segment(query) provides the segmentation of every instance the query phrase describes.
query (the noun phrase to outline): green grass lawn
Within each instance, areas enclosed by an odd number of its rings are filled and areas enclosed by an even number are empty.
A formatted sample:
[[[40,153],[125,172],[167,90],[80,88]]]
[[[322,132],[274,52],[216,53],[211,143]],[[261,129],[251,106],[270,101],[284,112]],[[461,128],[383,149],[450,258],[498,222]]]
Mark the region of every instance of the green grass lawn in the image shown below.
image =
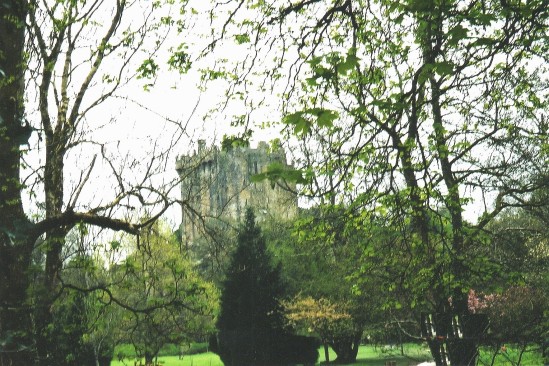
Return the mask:
[[[213,353],[210,352],[206,353],[184,356],[181,360],[178,356],[166,356],[158,358],[159,362],[164,366],[223,366],[223,364],[217,355]],[[135,359],[126,359],[122,362],[115,360],[111,361],[111,366],[133,366]]]
[[[516,366],[520,356],[521,361],[520,365],[527,366],[538,366],[545,365],[539,351],[539,347],[535,348],[531,347],[526,350],[521,357],[518,349],[511,347],[507,347],[504,351],[498,350],[495,359],[494,365],[501,366]],[[492,365],[492,359],[494,354],[494,350],[487,347],[482,347],[478,365],[482,366],[484,365]]]
[[[429,353],[427,349],[417,345],[405,345],[404,350],[408,356],[400,356],[400,349],[384,350],[370,346],[361,346],[359,350],[357,362],[352,365],[359,366],[365,365],[374,366],[384,366],[386,361],[391,360],[396,361],[398,366],[408,366],[410,363],[430,359]],[[176,356],[171,356],[159,357],[158,360],[165,366],[223,366],[223,364],[217,355],[210,352],[208,353],[184,356],[181,360]],[[110,366],[133,366],[135,359],[126,359],[122,362],[114,360]],[[321,364],[325,362],[324,351],[322,348],[318,350],[320,355],[319,360]],[[336,354],[330,349],[330,361],[335,360]]]
[[[397,366],[405,366],[414,365],[419,362],[427,361],[431,360],[430,354],[426,345],[406,344],[404,347],[405,356],[401,355],[400,348],[375,348],[369,345],[360,347],[356,363],[352,364],[354,366],[384,366],[386,361],[395,361]],[[223,366],[223,364],[217,355],[210,352],[206,353],[184,356],[181,360],[176,356],[167,356],[157,358],[163,366]],[[499,353],[494,365],[499,366],[511,366],[515,365],[518,358],[518,352],[510,347],[503,353]],[[526,366],[538,366],[543,365],[540,353],[530,350],[523,355],[521,365]],[[483,347],[478,365],[490,365],[492,354],[491,350]],[[135,359],[127,359],[122,362],[118,361],[113,361],[110,366],[133,366]],[[319,364],[324,364],[325,360],[323,347],[319,351]],[[330,348],[330,360],[333,361],[336,357],[335,353]]]
[[[357,357],[357,362],[351,365],[358,366],[384,366],[386,361],[395,361],[398,366],[406,366],[420,362],[431,360],[431,356],[427,347],[422,345],[410,344],[406,344],[403,348],[405,356],[401,355],[401,351],[400,348],[387,348],[375,347],[368,345],[360,347]],[[325,362],[324,350],[320,348],[320,355],[319,360],[321,364]],[[336,355],[330,348],[330,361],[335,360]]]

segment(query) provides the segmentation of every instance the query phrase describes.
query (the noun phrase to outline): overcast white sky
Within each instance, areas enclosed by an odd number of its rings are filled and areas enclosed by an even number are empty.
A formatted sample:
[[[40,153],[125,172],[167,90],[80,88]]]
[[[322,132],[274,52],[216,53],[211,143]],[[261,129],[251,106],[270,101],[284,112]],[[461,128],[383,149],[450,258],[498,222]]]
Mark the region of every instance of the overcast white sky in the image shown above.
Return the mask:
[[[169,71],[166,64],[160,63],[160,71],[153,87],[150,91],[143,91],[144,80],[135,80],[117,94],[138,102],[136,104],[124,99],[112,99],[90,113],[87,118],[91,122],[106,126],[96,132],[96,138],[114,148],[123,156],[127,153],[136,159],[144,161],[150,156],[152,146],[156,143],[161,148],[172,144],[179,127],[171,121],[186,125],[185,134],[175,144],[166,160],[163,172],[154,178],[160,183],[176,179],[175,162],[178,155],[192,153],[199,139],[204,139],[210,144],[219,143],[223,135],[233,133],[240,130],[230,128],[230,116],[237,114],[237,110],[229,109],[221,113],[208,115],[210,109],[222,101],[227,84],[221,81],[211,82],[206,92],[201,92],[198,87],[200,74],[198,70],[212,62],[213,58],[196,62],[187,75],[179,75],[174,71]],[[183,41],[189,44],[191,53],[205,46],[205,40],[196,36],[193,32],[208,33],[211,27],[206,17],[198,15],[192,31],[187,34],[170,33],[165,51],[170,44],[175,45]],[[83,193],[83,200],[100,200],[103,195],[108,199],[107,191],[110,184],[102,185],[102,172],[108,171],[109,166],[98,166],[94,182]],[[94,152],[90,150],[75,154],[67,160],[67,166],[73,175],[69,178],[76,181],[89,162]],[[257,127],[252,127],[255,133],[252,140],[252,145],[278,137],[276,127],[264,131]],[[229,59],[235,59],[244,55],[243,46],[225,46],[217,50],[217,54]],[[256,113],[254,122],[262,123],[262,116],[272,121],[280,118],[280,111],[273,109]],[[179,207],[173,206],[166,216],[173,225],[177,225],[181,219]],[[471,220],[482,212],[482,205],[471,206],[466,216]],[[208,1],[194,0],[189,3],[199,11],[207,11]],[[128,163],[127,174],[140,173]],[[38,134],[34,134],[31,144],[42,144],[38,139]],[[40,155],[27,158],[39,165]],[[36,211],[28,199],[27,204],[31,212]],[[159,62],[167,60],[165,56],[159,58]],[[175,190],[172,194],[179,195],[179,191]],[[238,108],[235,104],[228,108]]]
[[[211,82],[206,92],[201,92],[198,86],[200,76],[198,70],[208,65],[209,59],[197,61],[186,75],[180,75],[174,71],[169,71],[166,62],[169,53],[168,48],[183,41],[189,45],[191,53],[200,50],[206,44],[195,33],[209,33],[210,26],[206,16],[199,14],[191,32],[187,34],[179,34],[174,31],[170,32],[164,48],[158,56],[160,71],[154,82],[155,86],[148,91],[144,91],[143,86],[148,80],[134,80],[116,94],[123,98],[112,98],[87,114],[86,121],[94,130],[93,139],[111,148],[110,153],[118,153],[119,159],[123,159],[127,155],[139,162],[147,161],[154,146],[159,150],[164,150],[168,146],[173,145],[164,163],[164,168],[154,178],[160,184],[176,179],[175,162],[178,155],[192,153],[196,148],[196,144],[199,139],[204,139],[210,144],[219,143],[223,135],[234,133],[239,130],[231,129],[229,116],[235,114],[235,109],[205,117],[211,109],[222,100],[227,85],[221,81]],[[75,184],[98,152],[97,146],[86,144],[68,154],[65,163],[67,169],[66,178],[67,182],[66,191],[67,197],[74,189]],[[91,181],[82,192],[81,201],[85,202],[106,203],[111,197],[108,193],[113,181],[104,181],[106,174],[111,170],[107,164],[98,162],[96,166]],[[43,141],[39,140],[39,136],[36,132],[31,138],[30,146],[39,148],[30,152],[25,159],[34,168],[43,165]],[[40,215],[40,209],[36,206],[37,202],[43,201],[43,197],[32,198],[33,193],[40,195],[42,191],[31,185],[25,197],[25,205],[28,213]],[[37,102],[30,87],[27,117],[35,127],[39,125],[38,115],[35,111]],[[119,163],[125,165],[124,176],[131,182],[133,174],[136,182],[142,168],[129,161]],[[276,137],[276,130],[262,131],[255,128],[256,133],[251,144]],[[181,218],[179,207],[174,206],[165,216],[174,225],[178,225]],[[222,52],[226,58],[240,57],[243,53],[238,49],[224,48]],[[117,68],[114,62],[111,66],[107,60],[96,79],[101,80],[102,75]],[[193,0],[190,5],[201,11],[207,10],[205,1]],[[182,125],[186,126],[184,135],[174,141],[174,136],[178,136]],[[23,176],[30,174],[32,169],[23,171]],[[179,189],[171,192],[179,198]],[[132,21],[130,16],[125,21]],[[34,177],[27,182],[32,183]],[[178,12],[176,7],[172,12]]]

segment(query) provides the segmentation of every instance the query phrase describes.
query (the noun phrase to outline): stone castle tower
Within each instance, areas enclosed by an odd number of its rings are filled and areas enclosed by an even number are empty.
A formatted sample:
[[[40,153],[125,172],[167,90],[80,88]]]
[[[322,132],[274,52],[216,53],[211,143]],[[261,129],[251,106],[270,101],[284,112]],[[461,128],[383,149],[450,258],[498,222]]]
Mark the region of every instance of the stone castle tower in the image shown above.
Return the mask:
[[[273,185],[268,181],[252,182],[250,177],[265,170],[271,163],[276,162],[287,165],[285,151],[280,147],[270,147],[266,142],[260,142],[257,148],[243,147],[233,147],[226,151],[215,147],[207,148],[204,140],[199,140],[198,151],[191,155],[179,157],[176,162],[176,168],[181,180],[181,190],[182,200],[187,203],[183,208],[181,230],[183,243],[190,244],[218,230],[223,231],[238,225],[248,206],[254,208],[257,220],[262,221],[270,218],[281,221],[291,220],[296,217],[298,211],[297,196],[286,188],[296,188],[292,186],[284,188],[279,185]]]

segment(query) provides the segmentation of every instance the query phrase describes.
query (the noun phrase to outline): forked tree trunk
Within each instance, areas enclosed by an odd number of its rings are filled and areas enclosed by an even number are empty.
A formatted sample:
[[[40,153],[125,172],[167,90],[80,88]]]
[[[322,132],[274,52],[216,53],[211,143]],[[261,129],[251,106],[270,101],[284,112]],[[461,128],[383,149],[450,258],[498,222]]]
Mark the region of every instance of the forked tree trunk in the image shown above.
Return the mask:
[[[323,345],[325,357],[325,363],[328,364],[330,363],[329,348],[327,342],[323,342]]]
[[[62,266],[61,254],[68,228],[60,225],[46,233],[46,258],[43,287],[43,291],[37,293],[37,308],[35,320],[37,330],[36,335],[36,343],[39,365],[44,366],[49,366],[52,362],[49,358],[52,349],[57,346],[49,334],[50,325],[53,321],[52,305],[59,293],[59,276]],[[46,150],[46,167],[44,173],[44,182],[46,210],[46,219],[62,214],[63,204],[63,158],[64,154],[63,143],[55,139],[49,141]]]
[[[355,334],[345,337],[339,337],[336,341],[332,343],[332,347],[337,355],[335,362],[341,364],[345,364],[352,363],[356,362],[356,360],[360,343],[362,332],[356,332]]]

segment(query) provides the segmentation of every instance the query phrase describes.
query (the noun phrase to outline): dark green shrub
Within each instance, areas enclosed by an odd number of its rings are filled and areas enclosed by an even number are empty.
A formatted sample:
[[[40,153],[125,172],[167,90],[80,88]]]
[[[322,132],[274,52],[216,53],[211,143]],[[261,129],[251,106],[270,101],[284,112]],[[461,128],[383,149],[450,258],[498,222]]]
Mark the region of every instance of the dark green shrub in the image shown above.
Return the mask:
[[[185,353],[185,354],[190,355],[196,354],[205,353],[209,351],[209,344],[206,342],[201,342],[199,343],[192,343],[190,347]]]
[[[219,349],[218,353],[222,359],[225,365],[233,365],[237,366],[252,365],[293,365],[297,364],[306,365],[313,365],[317,362],[319,354],[318,349],[320,346],[320,342],[317,338],[287,334],[280,332],[259,332],[250,330],[246,331],[241,330],[237,331],[229,331],[221,332],[218,336]]]
[[[53,314],[51,327],[47,330],[50,352],[48,356],[48,363],[58,366],[96,366],[95,352],[92,344],[85,341],[85,336],[89,331],[88,307],[90,307],[90,299],[92,295],[83,292],[68,290],[55,305]],[[98,360],[100,366],[104,365],[109,366],[114,354],[114,348],[112,344],[107,341],[105,341],[99,351]]]
[[[180,351],[180,346],[172,343],[168,343],[164,345],[163,345],[161,349],[159,350],[158,355],[159,356],[175,356],[179,355]]]
[[[319,339],[312,337],[292,335],[286,335],[280,340],[278,352],[280,359],[280,365],[287,365],[298,364],[307,365],[315,365],[319,356],[318,350],[321,344]]]
[[[245,365],[270,365],[278,357],[277,350],[277,343],[283,333],[283,324],[279,302],[283,292],[283,288],[280,278],[280,268],[272,265],[271,258],[260,230],[255,223],[255,217],[252,210],[247,209],[245,221],[239,233],[237,247],[233,254],[221,295],[221,311],[217,322],[218,334],[218,343],[217,352],[226,366]]]

